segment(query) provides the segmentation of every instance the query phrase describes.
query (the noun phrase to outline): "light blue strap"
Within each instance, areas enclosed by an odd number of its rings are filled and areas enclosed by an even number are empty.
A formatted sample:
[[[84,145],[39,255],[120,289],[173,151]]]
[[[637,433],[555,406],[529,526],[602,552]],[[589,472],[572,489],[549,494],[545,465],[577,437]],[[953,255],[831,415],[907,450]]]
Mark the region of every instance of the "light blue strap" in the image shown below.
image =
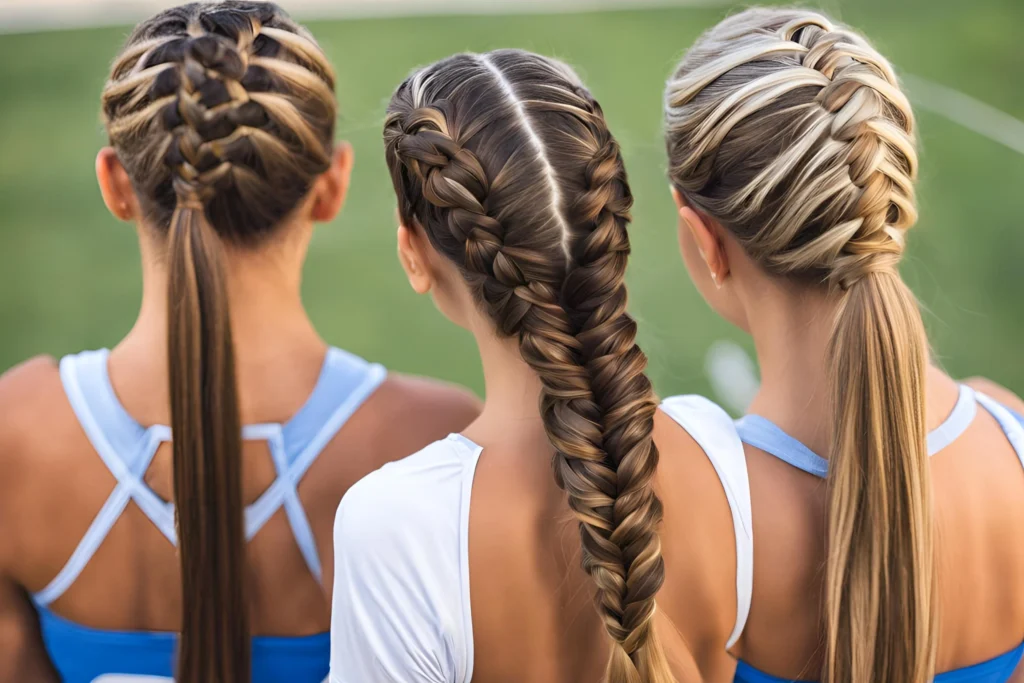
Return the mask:
[[[278,474],[277,479],[246,512],[246,538],[254,537],[278,509],[283,506],[297,544],[312,574],[320,581],[322,577],[322,567],[312,530],[297,490],[300,481],[322,451],[347,421],[385,379],[386,371],[382,366],[370,363],[333,347],[326,356],[323,370],[312,395],[296,416],[287,425],[254,425],[243,430],[243,438],[266,439]]]
[[[974,420],[977,410],[977,403],[974,390],[965,385],[961,385],[957,402],[947,419],[938,427],[929,433],[927,437],[927,443],[929,455],[934,455],[950,445],[966,431]]]
[[[175,513],[173,504],[162,499],[142,480],[151,463],[161,443],[171,441],[170,429],[162,425],[154,425],[146,430],[146,456],[138,460],[133,468],[133,475],[132,498],[136,504],[172,545],[177,545]]]
[[[290,472],[298,483],[321,452],[348,420],[380,385],[388,374],[383,366],[376,364],[366,364],[365,371],[356,386],[340,387],[335,395],[348,393],[346,399],[333,410],[316,433],[298,453],[290,452],[292,464]],[[286,441],[290,449],[292,443]],[[288,426],[286,425],[286,439]]]
[[[819,477],[827,476],[828,462],[766,418],[756,415],[748,415],[736,421],[740,437],[744,443],[764,451],[804,471]],[[961,385],[957,402],[947,419],[927,436],[928,454],[932,456],[950,445],[967,430],[976,415],[977,403],[981,401],[981,396],[965,385]]]
[[[124,486],[118,483],[96,516],[89,528],[64,566],[52,581],[43,589],[32,597],[39,606],[48,606],[62,596],[78,577],[95,553],[125,509],[130,499],[130,494]]]
[[[64,357],[59,368],[68,399],[94,449],[118,483],[65,566],[48,586],[34,597],[40,605],[48,605],[61,596],[80,574],[132,499],[172,545],[177,543],[174,505],[161,499],[142,479],[161,443],[173,440],[170,428],[161,424],[144,429],[128,415],[116,397],[107,372],[107,350]],[[321,452],[351,416],[386,378],[386,369],[334,348],[329,350],[318,383],[306,404],[287,425],[261,424],[242,427],[244,440],[266,440],[278,475],[273,484],[245,511],[246,539],[252,539],[282,505],[307,566],[319,582],[322,578],[322,568],[311,526],[298,494],[297,485]]]
[[[291,475],[284,444],[283,437],[279,434],[268,442],[270,453],[278,474],[278,480],[284,482],[282,502],[296,542],[311,572],[319,583],[322,579],[322,568],[311,527],[298,493],[295,479]]]
[[[818,477],[824,478],[828,471],[828,462],[817,455],[802,443],[789,435],[771,421],[761,416],[751,414],[737,420],[736,424],[741,440],[749,445],[762,450],[801,470]]]
[[[318,454],[338,430],[384,379],[386,372],[383,367],[373,364],[345,351],[332,347],[327,352],[318,382],[305,404],[284,426],[284,436],[289,463],[296,462],[300,457]],[[329,426],[333,421],[338,424],[333,428]]]
[[[981,393],[976,393],[977,401],[990,413],[1000,426],[1023,465],[1024,465],[1024,426],[1015,414],[1001,404]]]
[[[132,467],[128,466],[111,443],[107,432],[90,408],[90,399],[103,392],[105,386],[97,381],[97,367],[105,376],[107,351],[64,357],[60,363],[60,375],[69,403],[94,449],[118,482],[67,562],[50,584],[34,596],[36,603],[46,606],[58,599],[77,578],[105,539],[131,499],[145,491],[155,498],[154,494],[140,482],[136,470],[146,471],[160,442],[151,438],[142,442]],[[146,512],[147,504],[140,503],[140,507]]]

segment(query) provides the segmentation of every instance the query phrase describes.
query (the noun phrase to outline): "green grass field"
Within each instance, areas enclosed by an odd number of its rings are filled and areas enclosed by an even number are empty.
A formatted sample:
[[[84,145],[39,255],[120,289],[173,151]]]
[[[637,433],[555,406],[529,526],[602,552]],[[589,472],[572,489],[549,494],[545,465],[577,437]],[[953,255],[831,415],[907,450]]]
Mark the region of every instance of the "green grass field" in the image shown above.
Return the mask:
[[[410,292],[394,257],[394,200],[383,164],[379,124],[388,95],[412,67],[457,51],[516,46],[560,57],[576,66],[603,104],[613,130],[622,143],[637,200],[630,281],[632,310],[638,316],[656,387],[662,394],[709,391],[702,364],[710,343],[726,337],[749,347],[747,339],[708,310],[688,281],[676,249],[674,212],[667,190],[659,131],[661,84],[683,49],[727,10],[684,8],[574,15],[452,18],[448,17],[318,23],[310,25],[336,66],[342,115],[338,135],[353,142],[358,158],[350,199],[340,219],[319,229],[308,262],[304,291],[312,317],[328,340],[399,370],[432,375],[483,388],[471,338],[444,320],[428,301]],[[59,354],[116,343],[131,325],[140,296],[139,264],[132,229],[107,215],[95,186],[92,159],[105,140],[98,119],[98,96],[108,68],[128,29],[118,28],[0,37],[0,371],[37,353]],[[937,357],[954,375],[986,374],[1024,393],[1024,157],[932,113],[919,109],[922,146],[921,221],[914,230],[904,273],[924,303]],[[1019,0],[857,0],[824,3],[829,12],[866,31],[901,71],[944,83],[1024,120],[1024,7]]]

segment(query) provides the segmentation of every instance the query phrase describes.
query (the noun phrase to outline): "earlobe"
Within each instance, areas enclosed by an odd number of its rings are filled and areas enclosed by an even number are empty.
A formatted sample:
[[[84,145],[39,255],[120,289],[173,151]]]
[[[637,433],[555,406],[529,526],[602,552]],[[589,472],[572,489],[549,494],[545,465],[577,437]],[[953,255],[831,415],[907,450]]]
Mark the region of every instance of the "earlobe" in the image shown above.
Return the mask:
[[[335,147],[330,168],[318,178],[314,189],[315,195],[311,216],[314,221],[321,222],[328,222],[334,219],[340,211],[345,201],[350,183],[351,173],[354,163],[354,153],[350,144],[346,142],[338,142]]]
[[[679,213],[681,221],[681,230],[687,230],[694,241],[701,256],[707,266],[712,280],[717,288],[721,288],[729,274],[729,265],[725,247],[718,233],[717,227],[689,206],[682,204],[679,209]]]
[[[405,271],[411,287],[418,294],[426,294],[431,291],[433,284],[433,279],[428,269],[418,239],[412,230],[400,223],[397,236],[399,261]]]
[[[98,183],[103,200],[110,213],[120,220],[129,221],[135,220],[139,213],[137,202],[133,186],[114,149],[105,146],[97,155],[95,167]]]

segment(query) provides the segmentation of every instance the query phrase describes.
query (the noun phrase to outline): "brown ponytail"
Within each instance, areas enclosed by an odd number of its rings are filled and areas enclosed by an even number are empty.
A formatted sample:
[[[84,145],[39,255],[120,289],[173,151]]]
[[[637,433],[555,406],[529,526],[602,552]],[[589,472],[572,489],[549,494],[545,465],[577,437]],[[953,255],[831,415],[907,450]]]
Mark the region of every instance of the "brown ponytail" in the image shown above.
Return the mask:
[[[241,432],[228,301],[225,250],[255,246],[271,235],[308,194],[316,177],[329,168],[335,117],[333,70],[310,35],[273,4],[224,0],[217,3],[194,3],[164,11],[136,28],[114,65],[103,95],[103,109],[110,140],[138,193],[148,226],[166,236],[168,285],[168,351],[174,463],[174,484],[183,597],[182,628],[176,679],[181,683],[247,683],[251,673],[247,571],[241,477]]]
[[[824,681],[899,681],[926,683],[933,678],[936,643],[935,616],[935,577],[924,397],[924,386],[927,357],[925,335],[916,300],[894,271],[870,273],[850,287],[837,322],[829,352],[834,431],[829,472],[828,558],[826,571],[827,657]]]
[[[727,228],[767,272],[831,290],[841,305],[828,352],[832,437],[829,474],[824,683],[927,683],[932,679],[937,640],[935,574],[924,398],[927,345],[917,301],[897,274],[906,232],[915,222],[914,183],[917,168],[913,114],[889,63],[859,34],[805,9],[754,9],[730,17],[704,35],[685,56],[666,90],[666,136],[673,183],[688,202]]]
[[[579,524],[583,568],[595,583],[597,607],[612,642],[608,683],[672,683],[673,678],[654,630],[655,596],[665,577],[657,532],[663,512],[652,485],[659,455],[651,437],[657,403],[645,372],[646,358],[635,343],[636,325],[626,312],[625,268],[630,248],[626,231],[632,199],[617,145],[609,132],[600,109],[566,65],[532,54],[509,50],[480,55],[457,55],[415,73],[399,87],[390,104],[385,129],[386,154],[404,222],[422,227],[436,249],[457,264],[501,335],[518,337],[521,355],[542,381],[540,412],[555,454],[555,475]],[[476,76],[473,88],[462,86]]]
[[[201,204],[185,204],[176,210],[169,232],[168,281],[168,355],[173,443],[174,499],[176,508],[183,597],[182,628],[176,677],[184,683],[249,681],[250,675],[249,609],[246,594],[245,540],[241,488],[241,428],[221,241],[208,224]]]

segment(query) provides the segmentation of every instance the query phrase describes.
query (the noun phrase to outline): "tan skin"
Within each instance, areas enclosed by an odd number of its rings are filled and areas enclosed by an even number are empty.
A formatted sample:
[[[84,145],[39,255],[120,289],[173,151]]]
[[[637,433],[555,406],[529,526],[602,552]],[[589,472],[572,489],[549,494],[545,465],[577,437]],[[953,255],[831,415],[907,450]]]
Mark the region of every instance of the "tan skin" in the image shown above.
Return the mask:
[[[39,636],[36,614],[27,596],[45,587],[62,568],[114,486],[114,480],[86,438],[64,394],[55,360],[40,356],[10,370],[0,380],[0,622],[0,683],[28,683],[56,681]],[[322,453],[298,488],[312,527],[324,569],[323,588],[308,571],[281,510],[248,545],[252,584],[252,627],[255,634],[299,636],[329,631],[330,590],[333,574],[332,528],[335,512],[345,490],[368,473],[468,424],[479,412],[479,401],[467,391],[432,381],[392,374],[354,415]],[[353,161],[351,146],[339,144],[332,163],[274,239],[254,250],[229,249],[229,299],[243,424],[287,421],[305,402],[317,381],[327,347],[308,319],[300,298],[301,270],[315,223],[333,220],[344,202]],[[79,578],[51,608],[61,616],[90,627],[119,630],[172,631],[180,627],[180,587],[176,551],[136,506],[130,505]],[[166,354],[166,284],[160,233],[145,225],[128,177],[111,148],[98,153],[97,175],[105,203],[115,217],[136,224],[143,264],[143,298],[136,325],[111,353],[108,369],[117,395],[129,413],[141,424],[170,424]],[[243,497],[253,502],[276,477],[264,443],[244,443]],[[171,449],[163,445],[144,479],[165,500],[172,499]]]
[[[524,681],[563,683],[601,681],[607,659],[607,637],[592,601],[593,583],[579,566],[579,540],[576,524],[552,474],[551,449],[538,410],[541,382],[521,358],[516,340],[498,338],[453,264],[434,250],[421,229],[399,226],[399,256],[413,290],[421,294],[431,293],[442,314],[474,334],[481,354],[487,395],[482,413],[462,434],[484,448],[474,477],[469,533],[469,553],[474,652],[473,683],[520,683]],[[735,622],[735,543],[729,506],[713,466],[693,439],[660,410],[655,421],[655,440],[662,456],[656,485],[666,510],[661,539],[667,579],[658,596],[658,632],[679,681],[731,681],[736,662],[724,649]]]
[[[979,663],[1010,651],[1024,640],[1024,551],[1019,540],[1024,534],[1024,474],[1017,456],[993,418],[981,408],[968,431],[931,460],[937,535],[940,628],[937,672],[942,672]],[[692,209],[673,191],[680,217],[679,238],[682,254],[694,283],[715,311],[754,337],[763,384],[748,411],[768,418],[823,457],[829,457],[828,414],[825,353],[838,301],[816,287],[768,275],[746,253],[726,229]],[[748,445],[746,451],[752,497],[754,548],[754,585],[750,618],[735,653],[746,662],[776,676],[815,680],[821,671],[826,493],[824,482]],[[927,374],[927,425],[932,430],[944,421],[957,401],[958,384],[935,366]],[[981,378],[967,382],[1010,408],[1024,412],[1024,402],[1005,389]],[[1024,680],[1020,670],[1014,680]]]

